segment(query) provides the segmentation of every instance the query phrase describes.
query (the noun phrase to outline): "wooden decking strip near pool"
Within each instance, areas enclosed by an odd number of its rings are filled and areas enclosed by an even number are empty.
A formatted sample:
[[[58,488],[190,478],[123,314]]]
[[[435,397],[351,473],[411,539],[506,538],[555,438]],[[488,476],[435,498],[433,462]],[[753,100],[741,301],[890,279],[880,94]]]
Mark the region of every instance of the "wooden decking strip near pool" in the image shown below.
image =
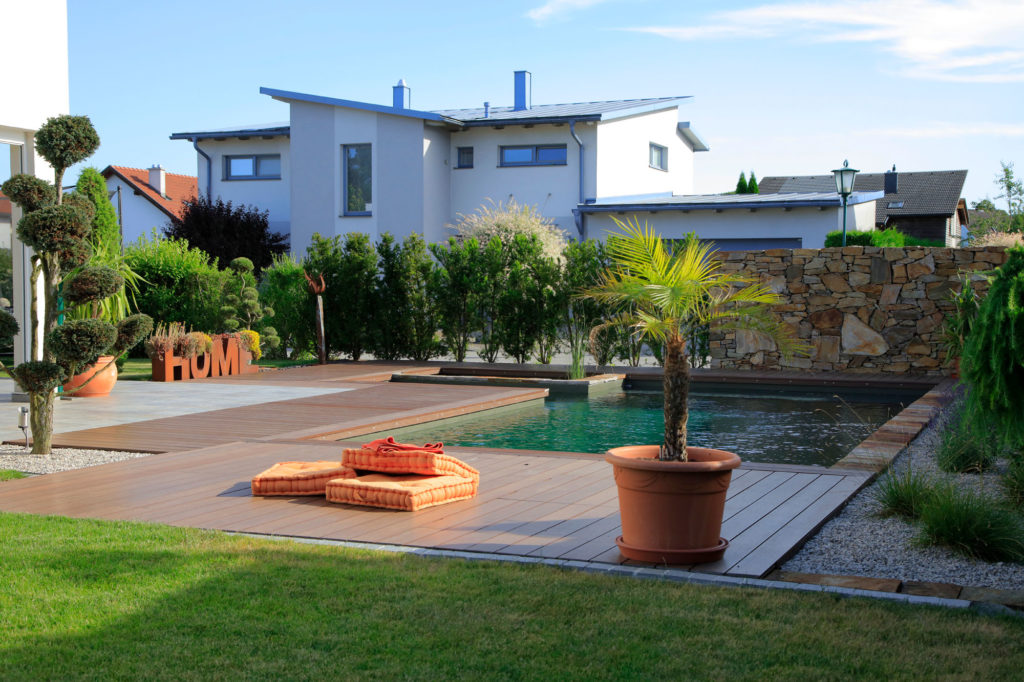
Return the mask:
[[[174,452],[82,469],[6,482],[0,485],[0,511],[77,517],[148,521],[180,526],[275,535],[464,550],[533,557],[570,559],[609,564],[624,563],[613,541],[620,533],[616,492],[610,468],[600,456],[515,452],[476,448],[447,449],[482,472],[478,497],[411,513],[334,504],[312,497],[253,498],[249,493],[248,479],[278,461],[339,459],[344,444],[320,441],[288,442],[241,440],[189,451]],[[692,567],[696,571],[742,576],[763,576],[777,566],[869,480],[869,474],[796,466],[750,465],[735,471],[726,506],[723,534],[732,544],[721,562]]]
[[[333,440],[374,431],[401,427],[541,398],[547,395],[546,389],[521,389],[494,387],[437,386],[384,382],[372,384],[337,384],[339,388],[353,389],[303,398],[292,399],[61,433],[54,435],[52,446],[147,452],[165,452],[191,450],[244,439],[276,439],[280,440],[322,438]]]

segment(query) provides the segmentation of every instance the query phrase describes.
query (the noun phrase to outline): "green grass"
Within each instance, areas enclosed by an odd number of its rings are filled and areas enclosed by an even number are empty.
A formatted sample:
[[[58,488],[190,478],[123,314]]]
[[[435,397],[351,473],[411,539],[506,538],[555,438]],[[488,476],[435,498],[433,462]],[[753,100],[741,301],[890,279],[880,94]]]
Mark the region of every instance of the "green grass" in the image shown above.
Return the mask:
[[[972,490],[961,490],[952,485],[937,486],[921,510],[921,539],[923,543],[945,546],[964,555],[988,561],[1024,561],[1024,525],[1020,516],[990,495]]]
[[[990,435],[971,420],[961,404],[957,413],[943,428],[940,435],[940,441],[936,453],[936,462],[941,470],[952,473],[978,473],[991,469],[995,464],[997,453],[991,442]]]
[[[25,474],[14,470],[8,470],[0,469],[0,481],[14,480],[15,479],[25,478],[27,476]]]
[[[881,507],[880,514],[884,516],[900,516],[909,520],[916,520],[921,516],[922,510],[927,504],[935,490],[931,480],[907,467],[903,472],[888,471],[879,481],[878,486],[872,493],[875,500]]]
[[[1007,471],[1001,476],[1001,484],[1003,492],[1009,503],[1013,506],[1024,511],[1024,453],[1020,453],[1011,459]]]
[[[1024,668],[1024,620],[948,609],[793,592],[681,585],[569,572],[546,567],[445,560],[261,540],[166,526],[0,514],[0,679],[396,679],[840,679],[939,678],[1012,679]]]

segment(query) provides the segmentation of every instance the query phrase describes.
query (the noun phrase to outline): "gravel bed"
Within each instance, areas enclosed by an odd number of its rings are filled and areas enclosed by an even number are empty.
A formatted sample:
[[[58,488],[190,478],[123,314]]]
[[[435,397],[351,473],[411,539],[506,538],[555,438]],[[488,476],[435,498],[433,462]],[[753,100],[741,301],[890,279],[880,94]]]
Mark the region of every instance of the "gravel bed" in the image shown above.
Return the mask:
[[[878,486],[877,481],[856,495],[839,514],[831,520],[793,557],[782,566],[782,570],[809,573],[862,576],[948,583],[959,585],[1005,589],[1024,589],[1024,565],[970,559],[944,548],[918,546],[914,541],[918,533],[916,526],[897,517],[883,518],[877,515],[880,507],[871,494]],[[955,475],[939,471],[934,456],[943,426],[956,409],[951,405],[898,456],[893,465],[894,470],[902,472],[909,466],[915,471],[952,480],[962,488],[980,488],[987,494],[1000,495],[999,472],[1006,466],[1003,460],[996,471],[984,474]]]
[[[44,474],[87,467],[134,458],[147,456],[151,453],[63,448],[54,448],[49,455],[29,455],[23,446],[11,445],[0,445],[0,469],[8,469],[30,474]]]

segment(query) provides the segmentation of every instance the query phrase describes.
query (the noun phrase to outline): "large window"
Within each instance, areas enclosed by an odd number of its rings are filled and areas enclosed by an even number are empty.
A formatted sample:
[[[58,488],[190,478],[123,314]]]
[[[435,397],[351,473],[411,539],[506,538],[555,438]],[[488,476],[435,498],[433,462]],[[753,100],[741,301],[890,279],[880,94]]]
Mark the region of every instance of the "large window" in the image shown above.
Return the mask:
[[[504,146],[500,147],[499,166],[532,166],[555,165],[567,165],[567,154],[566,145],[538,145]]]
[[[224,157],[224,180],[281,179],[281,160],[279,154],[267,154],[265,155],[233,155]]]
[[[372,215],[372,175],[371,144],[353,144],[342,146],[344,201],[344,216]]]
[[[667,171],[667,157],[668,151],[666,147],[651,142],[649,148],[649,164],[651,168]]]

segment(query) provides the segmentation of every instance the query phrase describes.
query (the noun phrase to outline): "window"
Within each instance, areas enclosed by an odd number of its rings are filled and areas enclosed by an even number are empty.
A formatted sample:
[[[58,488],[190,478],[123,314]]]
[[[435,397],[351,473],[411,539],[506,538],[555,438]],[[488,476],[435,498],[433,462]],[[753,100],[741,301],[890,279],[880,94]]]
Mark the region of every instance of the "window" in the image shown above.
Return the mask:
[[[667,171],[667,148],[663,146],[654,143],[650,143],[649,148],[649,164],[651,168]]]
[[[904,201],[894,201],[888,203],[887,208],[890,209],[898,209],[904,207]]]
[[[224,180],[281,179],[281,161],[279,153],[271,155],[255,155],[225,156]]]
[[[553,165],[567,165],[567,154],[566,145],[557,145],[500,146],[499,166],[530,166]]]
[[[474,162],[474,151],[473,147],[458,147],[457,152],[457,163],[456,168],[473,168]]]
[[[371,144],[353,144],[342,146],[344,201],[344,215],[349,216],[372,215],[372,177]]]

